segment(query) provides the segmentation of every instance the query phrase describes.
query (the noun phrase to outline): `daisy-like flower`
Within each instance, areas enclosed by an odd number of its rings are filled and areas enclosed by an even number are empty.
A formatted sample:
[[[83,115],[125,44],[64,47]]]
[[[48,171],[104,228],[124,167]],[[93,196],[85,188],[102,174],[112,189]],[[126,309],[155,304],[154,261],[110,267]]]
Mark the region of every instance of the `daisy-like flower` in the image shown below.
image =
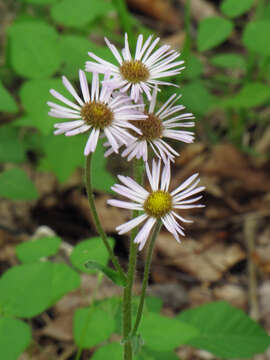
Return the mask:
[[[143,43],[143,35],[138,35],[135,54],[133,58],[129,48],[128,37],[125,33],[125,46],[121,54],[113,44],[112,45],[106,37],[105,42],[120,65],[116,66],[102,59],[91,52],[87,54],[97,62],[90,61],[86,62],[86,71],[104,73],[108,72],[113,75],[113,79],[106,81],[107,85],[120,89],[121,92],[126,92],[130,90],[131,99],[137,102],[141,93],[145,93],[148,99],[152,99],[150,89],[155,85],[175,85],[171,83],[157,80],[166,77],[173,76],[179,74],[184,67],[180,67],[185,61],[174,61],[181,55],[176,51],[171,49],[170,45],[164,45],[154,50],[161,38],[157,38],[152,42],[153,35],[149,36],[147,40]]]
[[[157,157],[162,159],[164,163],[168,160],[173,161],[175,156],[180,155],[163,139],[165,138],[172,139],[186,143],[192,143],[194,140],[194,133],[190,131],[179,130],[182,127],[194,127],[194,121],[182,121],[185,120],[190,120],[194,119],[193,113],[184,113],[180,114],[178,113],[186,108],[182,105],[174,105],[181,96],[173,95],[155,112],[157,93],[157,87],[155,87],[151,101],[148,110],[143,111],[147,115],[147,119],[138,121],[131,121],[131,123],[141,130],[141,134],[137,134],[133,133],[136,139],[135,141],[129,142],[122,154],[129,161],[135,157],[140,158],[142,157],[145,162],[148,160],[148,151],[149,145]]]
[[[202,186],[197,187],[199,181],[198,174],[194,174],[187,179],[179,186],[171,192],[168,191],[171,177],[170,168],[170,162],[167,162],[161,173],[161,160],[157,161],[153,160],[151,172],[147,163],[146,165],[146,173],[151,187],[151,191],[146,190],[131,178],[119,175],[118,178],[124,185],[116,184],[111,188],[119,194],[131,200],[132,201],[123,201],[112,199],[108,200],[108,204],[118,207],[133,210],[142,211],[143,213],[137,217],[117,227],[116,229],[120,235],[128,232],[144,222],[144,224],[133,241],[139,244],[139,251],[143,248],[155,223],[160,219],[166,228],[175,238],[180,243],[179,234],[185,236],[183,227],[179,224],[177,220],[184,222],[193,222],[184,218],[174,211],[178,209],[186,209],[202,207],[205,205],[193,204],[203,196],[193,196],[206,189]]]
[[[137,133],[141,133],[135,126],[127,121],[126,119],[141,120],[147,117],[139,111],[141,104],[133,105],[127,96],[123,95],[112,96],[112,90],[105,86],[99,89],[99,77],[97,73],[93,73],[93,77],[91,91],[89,91],[87,80],[84,72],[80,69],[79,73],[80,85],[83,97],[83,101],[66,77],[62,78],[63,84],[76,101],[77,103],[72,102],[56,91],[51,88],[50,92],[55,98],[62,102],[68,106],[62,106],[50,101],[47,103],[51,108],[49,115],[57,118],[72,119],[72,121],[53,124],[57,130],[53,133],[56,135],[64,133],[67,136],[71,136],[86,132],[90,132],[84,151],[84,155],[86,156],[95,151],[99,137],[104,134],[114,152],[118,152],[119,145],[136,139],[128,130],[129,129]],[[105,75],[105,80],[109,78],[109,75]]]

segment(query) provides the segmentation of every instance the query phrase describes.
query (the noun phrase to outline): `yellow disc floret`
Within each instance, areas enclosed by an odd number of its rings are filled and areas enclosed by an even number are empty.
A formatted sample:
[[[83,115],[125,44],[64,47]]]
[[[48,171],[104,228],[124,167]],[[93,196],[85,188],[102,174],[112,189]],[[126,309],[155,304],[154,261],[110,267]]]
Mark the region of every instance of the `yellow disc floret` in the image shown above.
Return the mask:
[[[160,190],[151,193],[145,201],[144,205],[144,209],[147,214],[153,217],[158,218],[162,217],[166,214],[172,210],[172,199],[171,195],[167,192]]]
[[[139,60],[133,60],[129,61],[124,61],[120,68],[120,73],[124,79],[134,84],[138,83],[142,81],[146,81],[148,80],[150,75],[149,71],[145,65]]]
[[[108,106],[103,103],[100,102],[90,101],[83,106],[81,110],[81,115],[86,124],[93,126],[95,128],[103,129],[111,124],[113,119],[113,115],[112,111],[108,108]]]
[[[136,137],[141,140],[147,140],[149,141],[157,139],[162,137],[163,129],[162,121],[156,115],[145,112],[145,115],[149,116],[146,119],[142,120],[131,121],[131,123],[141,130],[142,134],[140,135],[134,132],[131,133]]]

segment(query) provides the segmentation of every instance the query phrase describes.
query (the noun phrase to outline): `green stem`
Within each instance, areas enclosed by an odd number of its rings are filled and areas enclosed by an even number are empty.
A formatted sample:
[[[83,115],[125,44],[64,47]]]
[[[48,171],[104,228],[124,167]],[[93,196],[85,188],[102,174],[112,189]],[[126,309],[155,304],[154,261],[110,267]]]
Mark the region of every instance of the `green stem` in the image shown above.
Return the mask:
[[[107,237],[100,222],[97,212],[94,199],[92,183],[91,178],[91,166],[92,154],[90,153],[86,158],[85,178],[87,194],[88,198],[89,204],[94,221],[97,230],[105,246],[109,253],[110,257],[115,269],[118,271],[123,280],[127,280],[125,274],[113,252],[113,251],[107,239]]]
[[[133,353],[132,352],[132,346],[129,337],[132,327],[132,291],[134,280],[135,275],[138,245],[133,242],[137,233],[137,229],[133,229],[131,233],[130,242],[129,263],[128,267],[127,280],[127,284],[124,290],[123,299],[123,328],[124,350],[124,360],[132,360]],[[144,164],[141,160],[135,160],[133,164],[134,164],[134,178],[139,184],[143,184]],[[132,218],[138,217],[138,211],[133,211]]]
[[[155,241],[158,235],[162,225],[162,221],[158,221],[156,225],[150,241],[149,247],[145,265],[143,281],[142,286],[141,296],[136,318],[135,324],[132,332],[132,336],[135,336],[139,326],[142,316],[145,298],[147,286],[148,284],[149,275],[151,262]]]

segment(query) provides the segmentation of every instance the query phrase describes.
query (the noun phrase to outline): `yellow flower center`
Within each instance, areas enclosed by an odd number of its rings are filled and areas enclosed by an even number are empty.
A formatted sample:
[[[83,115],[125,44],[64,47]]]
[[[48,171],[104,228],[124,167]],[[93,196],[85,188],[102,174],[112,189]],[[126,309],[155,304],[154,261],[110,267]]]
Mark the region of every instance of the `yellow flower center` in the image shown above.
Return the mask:
[[[81,110],[81,115],[86,124],[93,126],[95,128],[103,129],[111,124],[113,120],[113,114],[111,110],[103,103],[89,101],[89,102],[84,105]]]
[[[142,81],[146,81],[148,80],[150,75],[149,71],[145,65],[139,60],[133,60],[129,61],[124,61],[120,68],[120,73],[124,79],[134,84],[138,83]]]
[[[141,140],[149,140],[149,141],[160,138],[162,137],[163,127],[162,122],[158,117],[153,114],[150,114],[146,112],[144,113],[149,116],[146,119],[142,120],[135,120],[131,121],[134,126],[141,130],[142,134],[140,135],[134,132],[131,133],[136,137]]]
[[[158,218],[162,217],[170,211],[172,210],[172,199],[171,195],[167,192],[160,190],[151,193],[145,201],[144,205],[144,209],[147,214],[153,217]]]

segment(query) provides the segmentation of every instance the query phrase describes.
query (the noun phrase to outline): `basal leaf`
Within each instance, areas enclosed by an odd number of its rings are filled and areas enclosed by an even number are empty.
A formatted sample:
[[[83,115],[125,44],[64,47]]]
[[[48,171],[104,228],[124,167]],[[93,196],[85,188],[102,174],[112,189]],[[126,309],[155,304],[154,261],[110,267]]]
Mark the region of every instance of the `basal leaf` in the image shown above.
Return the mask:
[[[246,47],[250,50],[258,53],[265,56],[269,56],[270,54],[270,37],[265,35],[270,33],[270,21],[266,20],[259,20],[255,21],[249,22],[245,28],[243,35],[243,42]]]
[[[147,347],[156,351],[164,352],[172,350],[181,345],[185,343],[189,340],[197,336],[198,332],[196,328],[191,325],[187,324],[183,322],[177,324],[178,319],[168,318],[163,316],[156,313],[149,313],[144,315],[143,319],[138,331],[141,335]],[[166,336],[164,336],[164,329],[166,329]]]
[[[75,310],[73,325],[73,330],[75,342],[77,346],[84,348],[90,348],[108,339],[114,331],[114,320],[112,317],[108,317],[107,313],[99,309],[92,305],[92,308],[83,308]]]
[[[13,168],[0,173],[0,197],[3,197],[14,200],[34,200],[38,198],[38,193],[36,188],[28,176],[24,171],[19,168]]]
[[[213,353],[218,357],[227,359],[236,358],[250,358],[259,353],[263,353],[270,344],[270,338],[261,326],[251,319],[241,310],[235,308],[223,301],[220,301],[200,306],[196,308],[184,311],[177,317],[180,321],[190,325],[198,330],[198,335],[188,340],[187,343],[197,348],[203,349]]]
[[[104,245],[102,239],[99,237],[94,237],[87,240],[82,241],[77,245],[74,248],[70,257],[70,259],[74,267],[83,272],[88,273],[96,273],[96,270],[86,268],[86,264],[89,260],[93,260],[105,266],[109,260],[109,256],[107,250]],[[114,238],[107,238],[112,247],[114,243]]]
[[[8,91],[5,89],[1,81],[0,82],[0,111],[11,113],[15,113],[18,111],[18,107],[15,101]]]
[[[20,22],[11,26],[8,30],[10,38],[11,64],[18,75],[29,78],[43,78],[48,77],[56,72],[60,65],[60,59],[58,45],[58,35],[54,28],[42,22],[32,21]]]
[[[109,11],[113,9],[110,1],[98,0],[100,1],[80,0],[76,0],[76,7],[73,0],[62,0],[54,5],[51,9],[51,16],[56,22],[67,26],[80,28],[86,25],[97,18],[105,15]]]
[[[229,17],[234,18],[241,15],[250,10],[254,3],[254,0],[240,0],[234,1],[236,0],[223,0],[222,4],[221,5],[221,10],[223,13],[225,15]]]
[[[224,42],[230,35],[233,29],[233,23],[226,19],[219,17],[208,17],[200,22],[199,27],[197,41],[199,51],[205,51],[217,46]]]
[[[62,263],[53,263],[52,265],[53,269],[52,284],[51,298],[50,305],[54,304],[59,300],[66,294],[76,289],[80,286],[80,278],[79,274],[66,264]]]
[[[49,307],[51,297],[53,269],[51,263],[45,262],[47,263],[36,263],[14,266],[4,273],[0,280],[0,306],[4,314],[12,315],[20,317],[30,318],[39,314]]]
[[[0,317],[0,341],[1,357],[5,360],[17,360],[19,356],[23,353],[30,343],[31,339],[31,330],[29,325],[20,320],[4,316],[5,317]]]
[[[18,129],[10,125],[5,125],[0,127],[0,163],[7,162],[20,163],[26,160],[25,152],[25,145],[22,138],[19,133]]]
[[[16,250],[16,254],[19,260],[24,263],[29,263],[39,261],[43,257],[47,257],[57,254],[61,241],[60,237],[54,236],[49,237],[44,237],[34,240],[25,242],[17,245]]]
[[[59,120],[53,118],[48,115],[49,110],[49,106],[47,105],[47,101],[54,101],[54,98],[50,95],[49,90],[54,89],[62,93],[66,96],[61,80],[57,79],[43,79],[41,80],[34,80],[28,81],[24,83],[20,90],[20,95],[22,103],[24,108],[28,114],[27,118],[28,122],[28,126],[32,126],[38,129],[45,135],[53,132],[53,124]]]
[[[210,60],[213,65],[218,67],[232,69],[239,69],[246,70],[246,62],[244,58],[244,57],[238,54],[230,53],[226,53],[228,54],[220,54],[212,57]]]

